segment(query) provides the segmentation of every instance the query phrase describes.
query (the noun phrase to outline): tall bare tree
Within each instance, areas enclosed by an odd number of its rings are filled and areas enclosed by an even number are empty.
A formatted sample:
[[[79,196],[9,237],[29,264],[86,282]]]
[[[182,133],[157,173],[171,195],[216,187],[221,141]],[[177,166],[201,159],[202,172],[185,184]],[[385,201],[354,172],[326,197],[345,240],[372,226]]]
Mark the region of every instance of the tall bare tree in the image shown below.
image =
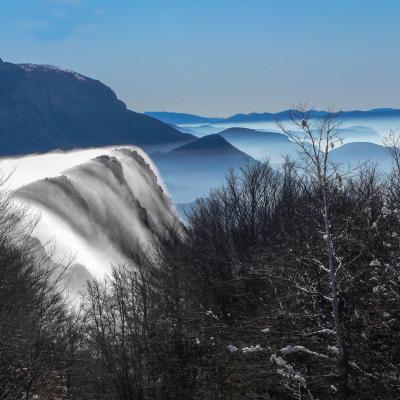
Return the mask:
[[[336,132],[340,124],[337,113],[328,112],[321,118],[311,118],[311,113],[307,108],[307,104],[300,104],[298,108],[288,112],[289,124],[278,120],[278,126],[285,135],[298,146],[299,154],[299,167],[305,174],[320,197],[320,210],[323,218],[324,232],[323,238],[326,242],[326,248],[328,267],[320,265],[329,275],[331,294],[332,313],[334,324],[334,332],[338,355],[339,389],[340,394],[343,399],[347,398],[348,386],[348,363],[345,346],[342,323],[339,310],[339,291],[337,281],[337,271],[341,266],[339,260],[335,260],[335,254],[330,207],[330,186],[334,184],[341,185],[342,178],[336,165],[332,163],[329,156],[330,151],[343,141]]]
[[[387,136],[383,138],[383,143],[392,159],[392,169],[388,176],[388,181],[387,189],[388,187],[389,200],[393,205],[397,206],[399,201],[400,193],[400,129],[395,129],[390,132]]]

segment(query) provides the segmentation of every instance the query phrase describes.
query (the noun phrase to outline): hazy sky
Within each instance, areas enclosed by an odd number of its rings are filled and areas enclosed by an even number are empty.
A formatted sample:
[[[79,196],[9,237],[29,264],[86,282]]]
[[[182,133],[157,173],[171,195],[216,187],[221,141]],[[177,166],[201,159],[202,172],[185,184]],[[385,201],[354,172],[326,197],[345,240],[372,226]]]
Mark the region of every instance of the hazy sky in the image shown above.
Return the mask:
[[[100,80],[109,85],[128,106],[136,111],[161,110],[198,113],[213,116],[228,115],[240,112],[278,111],[305,100],[317,108],[335,107],[339,109],[386,107],[400,107],[400,0],[130,0],[0,0],[0,57],[6,61],[54,64],[72,69]]]

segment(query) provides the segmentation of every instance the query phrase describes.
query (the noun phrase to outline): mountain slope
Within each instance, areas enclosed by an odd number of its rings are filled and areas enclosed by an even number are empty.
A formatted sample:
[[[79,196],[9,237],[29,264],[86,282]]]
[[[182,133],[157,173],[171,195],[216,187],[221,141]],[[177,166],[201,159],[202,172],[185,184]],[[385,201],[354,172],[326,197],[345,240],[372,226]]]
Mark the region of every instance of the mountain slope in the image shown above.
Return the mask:
[[[67,149],[125,144],[150,145],[188,142],[194,139],[192,135],[182,133],[151,117],[128,110],[111,89],[100,82],[71,71],[49,66],[30,64],[14,64],[0,61],[0,155],[24,154],[35,152],[43,152],[58,148]]]

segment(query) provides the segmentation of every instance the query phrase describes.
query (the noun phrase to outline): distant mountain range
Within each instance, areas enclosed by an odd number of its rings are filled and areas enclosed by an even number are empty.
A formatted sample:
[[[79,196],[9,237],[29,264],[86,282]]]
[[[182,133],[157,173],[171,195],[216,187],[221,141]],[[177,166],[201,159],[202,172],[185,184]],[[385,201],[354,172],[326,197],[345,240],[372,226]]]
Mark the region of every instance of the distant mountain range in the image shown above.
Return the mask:
[[[188,203],[199,197],[206,195],[211,189],[220,186],[229,170],[233,168],[238,169],[246,163],[253,163],[257,159],[269,159],[274,166],[281,164],[285,155],[289,155],[293,160],[298,157],[297,146],[284,136],[273,132],[259,132],[249,129],[235,129],[224,130],[218,134],[209,135],[175,149],[167,153],[153,153],[151,157],[159,169],[173,198],[176,203]],[[351,142],[334,149],[330,153],[331,161],[338,163],[343,170],[351,169],[365,163],[376,164],[380,172],[388,172],[393,164],[386,148],[378,144],[366,142]],[[233,145],[235,141],[240,149]],[[249,154],[242,150],[249,149]]]
[[[258,122],[273,122],[287,119],[290,109],[275,113],[271,113],[267,112],[263,113],[236,114],[226,118],[210,118],[202,116],[182,113],[158,112],[146,112],[145,114],[158,119],[164,122],[178,125],[193,124],[224,124]],[[355,119],[400,118],[400,109],[386,108],[378,108],[376,109],[368,110],[364,111],[360,110],[346,111],[340,111],[340,120]],[[327,115],[327,111],[310,110],[310,118],[321,118]]]
[[[215,118],[205,117],[197,115],[183,113],[167,112],[153,112],[149,111],[144,113],[144,114],[169,124],[199,124],[214,123],[223,122],[225,118]]]
[[[111,89],[99,81],[87,77],[75,72],[51,66],[31,64],[13,64],[0,60],[0,155],[26,154],[36,152],[44,152],[55,149],[66,149],[128,144],[144,146],[176,143],[178,145],[195,139],[192,135],[183,133],[160,121],[145,115],[128,110],[126,106]]]

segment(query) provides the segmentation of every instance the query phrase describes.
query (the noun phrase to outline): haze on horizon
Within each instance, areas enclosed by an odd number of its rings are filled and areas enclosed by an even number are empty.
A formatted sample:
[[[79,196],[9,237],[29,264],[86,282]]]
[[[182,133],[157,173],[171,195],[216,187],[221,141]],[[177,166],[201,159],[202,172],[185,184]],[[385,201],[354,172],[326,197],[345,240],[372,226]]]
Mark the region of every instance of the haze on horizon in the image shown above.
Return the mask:
[[[117,1],[95,0],[15,0],[0,3],[0,56],[4,61],[50,64],[68,68],[98,79],[109,85],[130,108],[139,111],[169,111],[193,113],[211,116],[226,116],[241,112],[276,112],[308,99],[312,107],[322,109],[332,106],[342,110],[387,107],[399,107],[399,73],[400,53],[398,49],[400,2],[393,0],[382,2],[370,0],[340,0],[328,3],[316,0],[301,2],[286,0],[218,0],[188,1],[184,3],[178,0]]]

